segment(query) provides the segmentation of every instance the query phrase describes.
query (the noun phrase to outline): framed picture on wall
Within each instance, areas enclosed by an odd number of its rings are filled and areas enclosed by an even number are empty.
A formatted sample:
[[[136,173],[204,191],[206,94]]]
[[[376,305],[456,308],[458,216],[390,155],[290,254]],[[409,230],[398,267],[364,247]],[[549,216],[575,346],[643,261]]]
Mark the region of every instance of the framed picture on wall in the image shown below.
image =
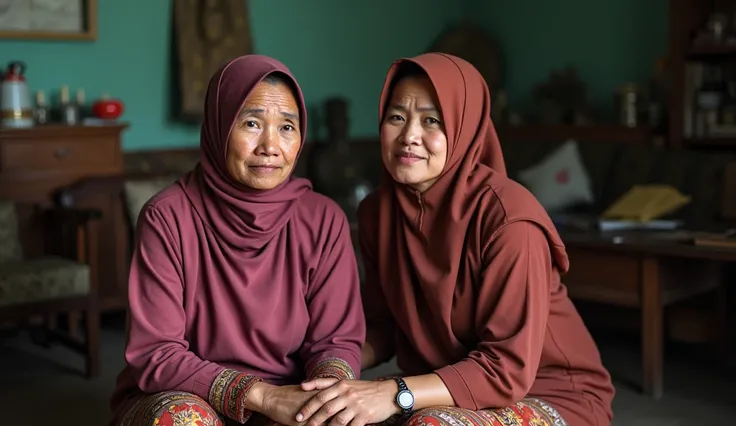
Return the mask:
[[[204,116],[204,100],[208,84],[212,74],[228,61],[233,58],[253,52],[253,42],[250,26],[249,10],[246,0],[210,0],[206,1],[174,0],[174,13],[173,28],[175,47],[173,58],[175,62],[172,82],[175,86],[173,94],[174,115],[178,121],[200,123]]]
[[[92,41],[97,39],[97,0],[0,0],[0,39],[57,40],[83,40]]]

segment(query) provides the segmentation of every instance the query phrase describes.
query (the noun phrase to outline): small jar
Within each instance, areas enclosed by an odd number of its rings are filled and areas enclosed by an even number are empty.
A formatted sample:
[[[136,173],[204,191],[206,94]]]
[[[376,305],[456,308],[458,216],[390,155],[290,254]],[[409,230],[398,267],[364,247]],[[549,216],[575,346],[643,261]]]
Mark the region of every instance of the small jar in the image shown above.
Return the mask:
[[[628,83],[620,86],[617,91],[617,98],[616,105],[620,124],[627,127],[635,127],[639,125],[639,121],[641,97],[636,85],[632,83]]]
[[[50,110],[46,102],[45,95],[44,91],[38,90],[36,93],[36,107],[34,112],[35,118],[37,124],[42,125],[47,124],[50,120]]]

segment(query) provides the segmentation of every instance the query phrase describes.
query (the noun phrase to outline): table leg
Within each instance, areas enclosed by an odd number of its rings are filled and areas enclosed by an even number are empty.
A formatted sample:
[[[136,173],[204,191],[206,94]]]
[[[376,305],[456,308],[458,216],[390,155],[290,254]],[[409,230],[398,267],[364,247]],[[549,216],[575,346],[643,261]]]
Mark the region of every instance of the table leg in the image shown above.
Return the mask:
[[[718,335],[716,336],[719,361],[724,368],[728,368],[730,359],[732,353],[730,350],[730,333],[728,307],[729,307],[729,291],[725,264],[719,277],[720,285],[717,291],[718,297],[717,305],[718,315]]]
[[[651,396],[655,399],[661,398],[663,394],[663,348],[664,340],[663,331],[664,309],[662,295],[662,285],[658,258],[646,258],[641,261],[640,280],[642,319],[642,350],[643,372],[643,389],[644,393]]]

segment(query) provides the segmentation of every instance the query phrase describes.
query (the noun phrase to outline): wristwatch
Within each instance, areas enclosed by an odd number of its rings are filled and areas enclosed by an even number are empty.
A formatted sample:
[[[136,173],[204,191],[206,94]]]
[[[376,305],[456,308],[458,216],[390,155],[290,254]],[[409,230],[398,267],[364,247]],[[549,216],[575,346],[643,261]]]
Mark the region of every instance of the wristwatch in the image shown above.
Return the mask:
[[[404,380],[399,377],[394,378],[399,388],[396,398],[396,402],[398,406],[402,409],[402,414],[405,415],[410,414],[412,410],[415,402],[415,399],[413,394],[408,388]]]

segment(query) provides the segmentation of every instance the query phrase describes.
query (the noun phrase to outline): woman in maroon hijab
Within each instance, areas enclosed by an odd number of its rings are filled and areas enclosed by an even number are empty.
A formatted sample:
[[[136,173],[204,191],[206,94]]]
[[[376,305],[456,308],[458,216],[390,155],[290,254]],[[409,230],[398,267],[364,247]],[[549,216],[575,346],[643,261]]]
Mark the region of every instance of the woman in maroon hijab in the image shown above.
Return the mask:
[[[406,415],[401,421],[409,425],[545,425],[596,426],[611,425],[614,389],[594,343],[566,293],[561,277],[570,267],[564,246],[546,212],[529,192],[506,176],[502,151],[490,117],[491,108],[488,88],[479,72],[467,62],[449,55],[433,53],[394,62],[386,79],[380,103],[382,157],[385,168],[383,186],[363,201],[359,211],[360,241],[366,275],[364,303],[368,324],[367,340],[363,350],[363,368],[370,368],[395,356],[404,376],[378,382],[326,379],[317,379],[303,384],[304,390],[325,389],[300,411],[296,419],[315,426],[329,419],[331,425],[360,426]]]
[[[236,58],[218,71],[210,81],[205,100],[205,117],[201,132],[201,163],[177,182],[152,198],[142,210],[137,226],[136,245],[129,278],[129,329],[125,355],[127,366],[120,375],[112,403],[115,425],[219,425],[246,422],[254,411],[283,424],[295,424],[294,416],[314,392],[304,392],[297,383],[309,378],[326,377],[351,380],[358,375],[365,328],[356,262],[346,217],[336,203],[312,191],[309,181],[291,176],[305,139],[307,114],[301,90],[286,66],[271,58],[253,55]]]

